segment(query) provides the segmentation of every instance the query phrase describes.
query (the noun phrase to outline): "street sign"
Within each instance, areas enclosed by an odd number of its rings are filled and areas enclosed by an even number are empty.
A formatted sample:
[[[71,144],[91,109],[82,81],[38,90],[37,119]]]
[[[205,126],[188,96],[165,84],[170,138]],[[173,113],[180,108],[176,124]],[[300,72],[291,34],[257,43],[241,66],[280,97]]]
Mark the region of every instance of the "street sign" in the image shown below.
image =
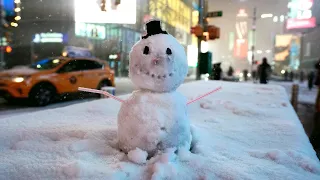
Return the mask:
[[[222,11],[212,11],[214,12],[209,12],[207,13],[207,17],[212,17],[210,18],[215,17],[222,17],[223,13]]]

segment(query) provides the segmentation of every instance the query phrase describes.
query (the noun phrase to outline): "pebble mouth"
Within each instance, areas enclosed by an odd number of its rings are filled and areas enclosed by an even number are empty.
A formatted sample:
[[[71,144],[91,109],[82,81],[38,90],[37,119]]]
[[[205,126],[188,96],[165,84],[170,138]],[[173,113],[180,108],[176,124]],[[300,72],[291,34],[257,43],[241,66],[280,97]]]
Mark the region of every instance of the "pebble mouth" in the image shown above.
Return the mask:
[[[138,68],[138,74],[143,74],[149,76],[153,78],[160,79],[166,79],[168,77],[172,77],[173,75],[173,73],[172,72],[167,74],[157,75],[153,73],[151,73],[148,71],[143,71],[143,69]],[[138,65],[134,65],[137,67],[138,67]]]

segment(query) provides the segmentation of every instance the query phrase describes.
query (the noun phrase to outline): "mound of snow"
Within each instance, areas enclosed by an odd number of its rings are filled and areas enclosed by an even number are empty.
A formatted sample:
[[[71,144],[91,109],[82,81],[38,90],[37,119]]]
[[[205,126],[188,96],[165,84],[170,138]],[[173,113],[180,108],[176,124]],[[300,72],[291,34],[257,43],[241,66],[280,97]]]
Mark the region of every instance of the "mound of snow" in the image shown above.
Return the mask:
[[[118,149],[117,136],[117,114],[120,107],[119,103],[110,99],[105,99],[78,104],[66,107],[26,114],[0,119],[0,179],[57,179],[61,180],[76,179],[112,179],[139,179],[143,180],[156,179],[216,179],[220,180],[231,179],[288,179],[292,180],[311,179],[320,179],[320,163],[297,116],[290,103],[284,88],[272,85],[260,85],[236,83],[203,81],[184,84],[179,88],[179,92],[191,99],[203,94],[221,85],[222,90],[188,106],[188,115],[191,121],[192,143],[191,152],[187,149],[176,149],[172,148],[158,153],[149,160],[146,160],[146,153],[137,149],[126,154]],[[129,96],[122,96],[123,100]]]
[[[147,158],[148,154],[147,152],[142,150],[138,148],[134,149],[136,150],[132,150],[128,152],[128,156],[129,160],[130,160],[135,163],[140,164],[146,163]]]

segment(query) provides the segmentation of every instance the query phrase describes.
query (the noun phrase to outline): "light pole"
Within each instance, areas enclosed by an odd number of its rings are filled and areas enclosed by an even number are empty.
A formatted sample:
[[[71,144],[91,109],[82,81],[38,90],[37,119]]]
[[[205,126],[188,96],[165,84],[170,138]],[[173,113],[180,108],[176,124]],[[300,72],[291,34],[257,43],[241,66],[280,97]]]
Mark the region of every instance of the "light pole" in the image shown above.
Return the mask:
[[[255,58],[254,53],[255,49],[256,33],[256,29],[257,13],[257,9],[258,8],[254,7],[253,14],[252,32],[252,44],[253,42],[251,49],[252,53],[251,62],[251,75],[253,71],[253,65],[255,60],[254,60]]]
[[[201,79],[200,68],[199,64],[200,64],[201,45],[202,37],[198,37],[197,41],[198,47],[198,60],[196,72],[196,80],[200,80]],[[200,25],[203,29],[204,27],[204,16],[205,18],[204,13],[204,4],[205,6],[204,0],[199,0],[199,12],[198,25]]]
[[[0,44],[1,48],[0,57],[0,69],[3,69],[4,67],[4,51],[3,46],[4,42],[3,44],[4,31],[3,24],[4,26],[4,21],[3,6],[3,0],[1,0],[0,3],[0,22],[1,20],[0,27]]]

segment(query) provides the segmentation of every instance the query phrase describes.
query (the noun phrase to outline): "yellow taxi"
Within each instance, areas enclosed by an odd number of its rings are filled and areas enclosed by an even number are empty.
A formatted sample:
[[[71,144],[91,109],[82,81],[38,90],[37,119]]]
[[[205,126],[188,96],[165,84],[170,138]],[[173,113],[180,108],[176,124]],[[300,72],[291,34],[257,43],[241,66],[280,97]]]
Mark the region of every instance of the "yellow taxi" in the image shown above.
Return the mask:
[[[68,93],[77,92],[79,87],[83,87],[99,89],[106,86],[115,86],[114,77],[114,71],[108,66],[107,62],[95,58],[69,57],[54,57],[50,58],[44,59],[27,67],[18,67],[0,72],[0,96],[1,96],[8,100],[19,98],[28,98],[31,103],[38,106],[44,106],[51,103],[57,95]]]

